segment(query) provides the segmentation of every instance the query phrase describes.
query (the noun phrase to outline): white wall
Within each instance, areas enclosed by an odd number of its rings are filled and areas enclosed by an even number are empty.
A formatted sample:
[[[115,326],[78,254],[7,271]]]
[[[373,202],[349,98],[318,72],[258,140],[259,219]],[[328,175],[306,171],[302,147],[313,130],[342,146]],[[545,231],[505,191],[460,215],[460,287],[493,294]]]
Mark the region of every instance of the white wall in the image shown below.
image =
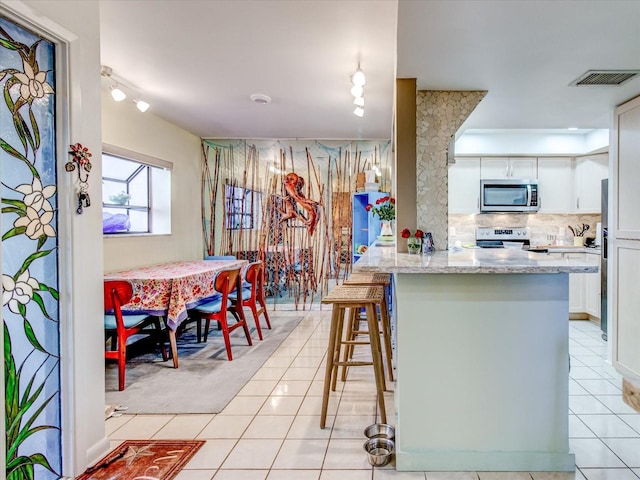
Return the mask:
[[[504,131],[476,133],[475,132],[462,134],[455,143],[455,155],[575,155],[581,155],[609,146],[608,130],[603,130],[595,130],[588,133],[540,133],[512,131]]]
[[[101,262],[95,259],[102,259],[101,224],[101,208],[97,205],[85,209],[81,216],[73,213],[77,204],[76,187],[73,176],[65,172],[63,166],[69,159],[67,152],[69,144],[80,142],[95,154],[101,151],[101,119],[96,113],[100,111],[100,35],[98,2],[13,0],[2,0],[2,8],[33,26],[67,42],[68,50],[57,57],[59,74],[68,71],[68,90],[64,80],[55,86],[59,118],[58,180],[60,292],[62,433],[63,437],[63,474],[69,476],[75,476],[82,472],[88,464],[98,459],[109,447],[104,428],[104,363],[103,356],[104,340],[102,302],[102,285],[103,271]],[[94,164],[89,180],[89,193],[92,198],[100,198],[101,189],[99,161]]]
[[[119,237],[104,237],[104,268],[107,272],[131,267],[171,261],[201,259],[203,254],[203,246],[201,220],[200,180],[201,162],[201,143],[198,137],[152,114],[153,106],[145,113],[140,113],[131,101],[114,102],[107,91],[102,91],[102,138],[104,143],[172,162],[171,183],[172,234],[166,235]]]

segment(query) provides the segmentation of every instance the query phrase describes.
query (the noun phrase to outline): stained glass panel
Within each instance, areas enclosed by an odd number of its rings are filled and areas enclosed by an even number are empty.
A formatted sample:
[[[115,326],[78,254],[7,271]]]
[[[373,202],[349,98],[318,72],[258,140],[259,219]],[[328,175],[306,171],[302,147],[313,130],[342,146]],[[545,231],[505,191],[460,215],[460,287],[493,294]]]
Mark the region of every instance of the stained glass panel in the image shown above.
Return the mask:
[[[56,173],[54,44],[0,16],[0,86],[2,93],[0,104],[0,171],[2,203],[2,270],[5,376],[5,393],[7,480],[58,479],[62,469],[61,446],[60,371],[58,292],[57,183]]]

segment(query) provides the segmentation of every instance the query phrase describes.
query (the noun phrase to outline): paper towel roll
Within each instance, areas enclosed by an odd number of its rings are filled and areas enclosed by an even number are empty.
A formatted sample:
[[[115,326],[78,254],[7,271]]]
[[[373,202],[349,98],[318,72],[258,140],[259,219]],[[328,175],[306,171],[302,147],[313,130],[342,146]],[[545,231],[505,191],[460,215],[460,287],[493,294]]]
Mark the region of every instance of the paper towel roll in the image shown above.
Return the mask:
[[[373,170],[367,170],[365,171],[366,181],[368,183],[375,183],[376,180],[375,175],[375,171]]]

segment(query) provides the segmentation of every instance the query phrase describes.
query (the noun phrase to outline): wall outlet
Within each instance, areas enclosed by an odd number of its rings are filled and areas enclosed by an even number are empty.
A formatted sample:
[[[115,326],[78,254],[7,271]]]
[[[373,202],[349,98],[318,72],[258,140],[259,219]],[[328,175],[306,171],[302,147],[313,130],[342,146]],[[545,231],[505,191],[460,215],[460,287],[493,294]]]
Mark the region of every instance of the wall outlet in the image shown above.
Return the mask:
[[[456,228],[454,227],[450,227],[449,229],[449,233],[452,237],[456,235]]]
[[[558,235],[561,236],[565,236],[566,230],[565,232],[565,227],[558,227]]]

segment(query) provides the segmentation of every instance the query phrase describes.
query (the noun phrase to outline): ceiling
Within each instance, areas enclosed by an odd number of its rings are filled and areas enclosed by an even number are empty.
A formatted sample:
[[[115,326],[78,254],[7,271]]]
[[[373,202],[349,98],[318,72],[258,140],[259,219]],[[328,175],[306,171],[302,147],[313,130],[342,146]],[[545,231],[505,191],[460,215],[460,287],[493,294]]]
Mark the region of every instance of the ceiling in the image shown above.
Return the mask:
[[[488,94],[460,129],[562,129],[579,126],[580,131],[610,127],[613,107],[640,93],[640,76],[619,87],[572,87],[568,84],[590,69],[640,69],[640,1],[588,0],[510,0],[350,1],[186,0],[180,1],[100,0],[102,62],[151,104],[151,112],[203,138],[392,138],[394,78],[416,78],[419,90],[488,90]],[[353,113],[350,78],[359,63],[366,75],[364,118],[357,118]],[[271,103],[259,106],[248,98],[256,92],[272,97]]]

